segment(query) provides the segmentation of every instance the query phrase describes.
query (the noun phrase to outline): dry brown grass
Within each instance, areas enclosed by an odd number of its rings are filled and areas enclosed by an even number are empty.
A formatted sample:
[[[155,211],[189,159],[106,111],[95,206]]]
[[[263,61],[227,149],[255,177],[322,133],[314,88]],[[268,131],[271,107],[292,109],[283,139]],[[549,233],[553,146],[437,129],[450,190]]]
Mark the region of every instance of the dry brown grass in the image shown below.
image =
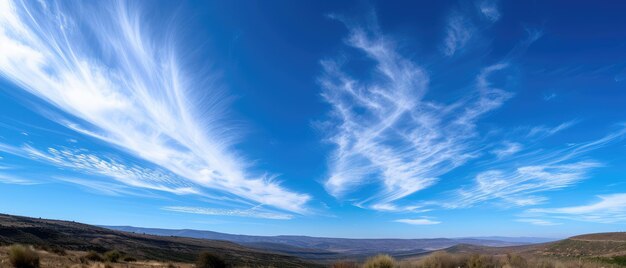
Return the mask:
[[[373,257],[367,260],[363,266],[365,268],[392,268],[397,266],[395,259],[388,255],[384,255],[382,254]]]
[[[175,267],[180,268],[190,268],[195,267],[191,264],[187,263],[172,263],[153,261],[141,261],[141,260],[129,262],[118,259],[118,263],[107,263],[99,261],[89,261],[81,264],[81,257],[85,256],[88,252],[78,251],[67,251],[63,254],[59,254],[42,250],[33,250],[39,255],[41,268],[55,268],[59,267],[80,268],[163,268]],[[9,247],[0,247],[0,268],[13,268],[9,261]]]
[[[371,258],[360,267],[369,268],[391,267],[402,268],[611,268],[624,267],[617,264],[613,264],[609,262],[596,259],[569,259],[553,257],[523,256],[510,254],[504,255],[491,255],[469,254],[454,254],[441,251],[433,253],[415,260],[397,261],[387,255],[381,255]],[[343,266],[332,266],[335,267],[345,267]],[[350,266],[354,268],[359,266]]]
[[[8,250],[9,262],[13,267],[24,268],[40,268],[40,260],[39,256],[31,247],[20,245],[11,245]]]

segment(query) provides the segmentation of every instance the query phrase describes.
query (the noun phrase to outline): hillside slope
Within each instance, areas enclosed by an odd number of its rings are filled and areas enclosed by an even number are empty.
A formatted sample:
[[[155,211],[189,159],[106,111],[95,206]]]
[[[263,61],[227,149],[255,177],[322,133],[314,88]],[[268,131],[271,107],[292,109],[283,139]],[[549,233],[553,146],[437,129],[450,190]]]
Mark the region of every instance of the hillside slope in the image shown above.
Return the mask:
[[[85,251],[92,250],[100,252],[114,249],[124,252],[141,259],[188,262],[193,262],[200,251],[208,251],[222,255],[226,261],[233,264],[255,266],[262,264],[264,266],[270,265],[278,267],[316,267],[316,264],[305,262],[295,257],[272,253],[239,245],[232,242],[178,237],[168,237],[122,232],[89,225],[66,221],[50,220],[32,218],[0,214],[0,245],[19,243],[46,246],[54,246],[69,250]]]
[[[615,232],[611,233],[600,233],[575,236],[565,239],[557,241],[539,244],[505,247],[491,247],[462,244],[447,248],[446,251],[452,253],[469,253],[492,254],[491,255],[512,253],[526,255],[562,257],[570,257],[574,258],[585,257],[605,257],[626,256],[626,232]]]

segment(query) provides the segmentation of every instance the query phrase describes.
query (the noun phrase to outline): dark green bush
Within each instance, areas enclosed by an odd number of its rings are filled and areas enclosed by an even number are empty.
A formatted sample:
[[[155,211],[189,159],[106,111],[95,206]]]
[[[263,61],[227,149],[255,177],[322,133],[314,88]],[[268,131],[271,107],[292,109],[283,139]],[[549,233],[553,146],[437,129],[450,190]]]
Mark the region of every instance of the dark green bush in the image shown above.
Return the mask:
[[[222,257],[219,256],[209,252],[203,252],[199,255],[196,266],[198,268],[221,268],[226,267],[226,264]]]
[[[39,256],[34,250],[29,247],[27,247],[20,245],[14,245],[9,248],[9,260],[12,266],[16,268],[38,268],[40,264]]]

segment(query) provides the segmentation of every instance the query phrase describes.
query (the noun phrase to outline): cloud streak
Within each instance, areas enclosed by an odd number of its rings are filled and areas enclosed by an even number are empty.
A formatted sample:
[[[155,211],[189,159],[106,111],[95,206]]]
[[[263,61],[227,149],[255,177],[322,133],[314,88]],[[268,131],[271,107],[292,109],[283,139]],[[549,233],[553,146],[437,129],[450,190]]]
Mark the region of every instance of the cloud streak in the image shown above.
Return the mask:
[[[23,185],[33,185],[40,184],[40,182],[35,181],[7,174],[4,174],[0,173],[0,183],[8,184]]]
[[[454,192],[454,197],[447,201],[442,206],[452,208],[470,207],[478,203],[493,200],[498,200],[516,206],[522,206],[537,205],[545,202],[548,198],[535,195],[536,193],[556,190],[572,186],[589,177],[591,170],[603,166],[600,162],[592,160],[577,160],[582,156],[592,151],[623,139],[626,132],[626,127],[622,129],[596,140],[569,146],[563,149],[550,151],[540,150],[526,154],[518,159],[514,159],[509,162],[499,163],[504,168],[496,169],[491,169],[478,173],[474,179],[472,186],[463,188]]]
[[[428,219],[424,218],[418,218],[416,219],[399,219],[394,221],[396,222],[403,223],[413,225],[433,225],[440,224],[441,222]]]
[[[24,90],[64,112],[67,116],[45,111],[51,119],[73,130],[100,140],[125,151],[135,157],[155,164],[194,185],[224,191],[258,203],[297,213],[303,213],[310,196],[285,189],[270,176],[251,174],[245,160],[231,149],[235,141],[224,122],[224,103],[219,91],[186,72],[181,60],[175,52],[173,33],[169,32],[159,37],[147,27],[149,23],[136,4],[131,2],[72,3],[71,7],[60,2],[11,1],[1,0],[0,5],[0,46],[6,52],[0,53],[0,74]],[[202,112],[197,108],[196,95],[199,90],[209,92],[203,100]],[[48,151],[46,156],[59,157],[58,152]],[[69,163],[77,164],[69,156],[63,155]],[[89,19],[79,14],[90,14]],[[113,178],[124,180],[119,175]]]
[[[549,217],[569,219],[570,220],[584,221],[600,223],[622,223],[626,222],[626,193],[616,193],[618,194],[602,195],[596,197],[600,200],[585,205],[554,208],[542,208],[530,209],[525,212],[529,215],[544,215]]]
[[[239,209],[224,209],[214,208],[194,207],[172,206],[162,207],[162,210],[183,213],[217,216],[224,216],[247,217],[280,220],[286,220],[291,219],[294,217],[288,214],[271,212],[263,211],[256,208],[249,209],[245,210]]]

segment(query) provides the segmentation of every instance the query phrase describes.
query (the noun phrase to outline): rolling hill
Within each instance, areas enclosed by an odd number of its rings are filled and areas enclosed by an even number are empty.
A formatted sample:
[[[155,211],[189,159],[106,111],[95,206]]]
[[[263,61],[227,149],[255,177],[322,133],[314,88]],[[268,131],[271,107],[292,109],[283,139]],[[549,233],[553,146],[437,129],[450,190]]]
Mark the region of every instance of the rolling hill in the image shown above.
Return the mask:
[[[74,222],[55,220],[50,220],[0,214],[0,245],[8,245],[17,243],[51,247],[58,247],[66,250],[103,252],[113,249],[124,252],[139,259],[186,262],[193,262],[201,251],[207,251],[222,255],[227,262],[232,264],[254,266],[261,263],[265,266],[286,267],[315,267],[320,265],[310,262],[306,262],[292,256],[277,254],[236,244],[232,242],[225,241],[167,236],[161,236],[123,232]]]
[[[498,247],[528,244],[528,242],[517,242],[516,239],[524,241],[544,241],[548,239],[535,238],[501,238],[509,241],[504,241],[487,238],[444,238],[422,239],[357,239],[299,236],[290,236],[286,235],[276,236],[257,236],[229,234],[210,231],[206,231],[185,229],[179,230],[122,226],[101,226],[112,230],[167,236],[175,236],[208,239],[229,241],[255,248],[268,249],[277,252],[294,255],[302,258],[318,260],[344,258],[361,258],[380,253],[386,253],[396,257],[418,254],[423,254],[435,250],[447,248],[459,244],[468,244]]]

